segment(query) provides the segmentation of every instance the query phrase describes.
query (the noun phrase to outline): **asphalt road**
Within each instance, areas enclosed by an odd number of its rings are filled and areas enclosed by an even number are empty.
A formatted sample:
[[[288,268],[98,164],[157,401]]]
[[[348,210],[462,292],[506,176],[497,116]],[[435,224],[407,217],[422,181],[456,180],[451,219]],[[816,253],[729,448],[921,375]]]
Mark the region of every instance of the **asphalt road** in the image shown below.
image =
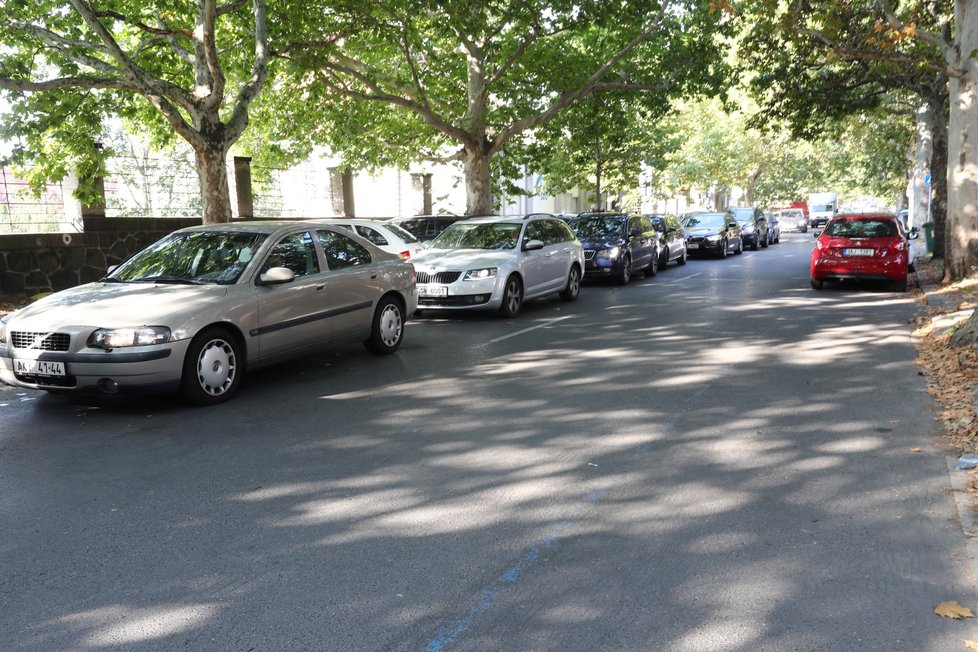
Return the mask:
[[[0,395],[0,647],[4,650],[446,650],[732,650],[957,650],[978,637],[975,621],[945,621],[932,610],[947,599],[975,609],[976,584],[951,492],[945,454],[936,448],[930,399],[915,369],[909,322],[919,309],[907,296],[875,289],[811,291],[806,278],[811,235],[796,234],[769,249],[720,260],[695,260],[624,287],[587,283],[577,303],[531,302],[515,321],[486,315],[413,320],[398,355],[378,359],[355,347],[252,374],[231,403],[199,410],[164,398],[99,404],[7,388]]]

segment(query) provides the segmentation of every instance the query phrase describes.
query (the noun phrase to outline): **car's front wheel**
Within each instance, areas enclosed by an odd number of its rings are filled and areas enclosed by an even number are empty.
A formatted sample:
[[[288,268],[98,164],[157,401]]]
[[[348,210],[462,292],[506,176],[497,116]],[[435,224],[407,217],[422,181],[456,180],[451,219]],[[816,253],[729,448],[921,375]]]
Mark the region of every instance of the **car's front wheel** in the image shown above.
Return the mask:
[[[631,264],[631,259],[629,255],[625,255],[622,261],[621,270],[615,279],[619,285],[626,285],[630,282],[632,273]]]
[[[578,297],[581,284],[581,272],[576,264],[572,266],[568,275],[567,284],[564,289],[560,293],[560,298],[565,301],[575,301]]]
[[[523,288],[519,277],[515,275],[511,275],[507,280],[504,290],[502,305],[500,307],[500,311],[503,316],[510,318],[517,316],[519,314],[523,300]]]
[[[728,244],[727,240],[721,240],[718,255],[719,258],[726,258],[728,253]]]
[[[653,254],[650,260],[649,264],[646,268],[644,273],[648,277],[653,277],[657,275],[660,267],[663,266],[660,255]]]
[[[391,296],[385,296],[380,301],[375,311],[370,336],[363,343],[370,352],[378,354],[390,354],[397,350],[402,342],[404,326],[403,310],[397,299]]]
[[[181,385],[181,394],[187,401],[197,405],[212,405],[228,400],[238,389],[243,371],[243,362],[237,340],[229,331],[220,327],[211,327],[201,332],[192,340],[184,361]]]
[[[688,252],[685,248],[681,256],[676,261],[678,265],[685,265],[688,259]]]

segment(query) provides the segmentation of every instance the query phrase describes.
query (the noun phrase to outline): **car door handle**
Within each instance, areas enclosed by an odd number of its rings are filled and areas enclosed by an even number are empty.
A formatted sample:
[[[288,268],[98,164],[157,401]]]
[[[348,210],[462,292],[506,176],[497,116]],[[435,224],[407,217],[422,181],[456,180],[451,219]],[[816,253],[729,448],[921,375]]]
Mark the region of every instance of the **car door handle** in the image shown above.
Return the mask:
[[[370,276],[371,280],[375,280],[378,276],[379,275],[375,273]]]
[[[326,285],[325,283],[315,286],[317,291],[321,291],[325,289]]]

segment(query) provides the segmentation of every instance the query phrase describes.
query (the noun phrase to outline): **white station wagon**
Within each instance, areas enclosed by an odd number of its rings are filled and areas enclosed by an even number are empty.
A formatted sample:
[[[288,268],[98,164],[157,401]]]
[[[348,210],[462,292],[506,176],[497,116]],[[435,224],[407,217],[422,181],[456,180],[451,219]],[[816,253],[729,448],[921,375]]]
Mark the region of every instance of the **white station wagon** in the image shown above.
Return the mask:
[[[263,221],[194,227],[176,231],[139,252],[98,281],[50,295],[0,320],[0,380],[10,385],[59,392],[90,392],[111,394],[136,391],[180,391],[191,403],[216,404],[233,396],[246,369],[300,355],[346,340],[361,340],[374,353],[393,353],[401,344],[406,316],[415,312],[417,302],[413,266],[341,227],[319,222]]]
[[[433,240],[413,260],[417,271],[418,307],[423,310],[432,309],[448,310],[469,309],[499,310],[504,316],[513,317],[519,313],[524,300],[557,293],[566,301],[574,301],[578,297],[584,265],[583,247],[575,234],[565,222],[549,214],[532,214],[524,217],[478,217],[455,222]]]

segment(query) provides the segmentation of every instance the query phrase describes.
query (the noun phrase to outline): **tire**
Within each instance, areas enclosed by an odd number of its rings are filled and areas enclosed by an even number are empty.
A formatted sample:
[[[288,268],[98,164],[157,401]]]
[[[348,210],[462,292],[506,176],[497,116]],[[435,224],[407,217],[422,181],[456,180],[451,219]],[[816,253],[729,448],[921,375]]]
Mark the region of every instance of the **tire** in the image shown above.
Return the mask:
[[[684,250],[681,256],[676,260],[677,264],[681,266],[686,264],[686,263],[688,259],[688,251],[684,249]]]
[[[742,238],[738,243],[737,249],[734,251],[735,255],[742,255],[744,250],[744,248],[743,243]]]
[[[824,281],[814,278],[810,278],[810,284],[813,290],[821,290],[823,287]]]
[[[510,318],[516,317],[519,313],[523,302],[523,288],[522,283],[519,277],[515,275],[511,275],[507,280],[503,296],[503,302],[499,309],[501,314],[505,317]]]
[[[576,264],[571,267],[569,274],[566,287],[558,294],[563,301],[571,302],[577,300],[581,285],[581,272]]]
[[[404,311],[400,303],[395,297],[388,295],[381,298],[377,306],[373,319],[370,336],[364,342],[365,347],[371,352],[377,354],[391,354],[399,348],[403,339],[404,325]]]
[[[761,248],[766,248],[770,245],[769,238],[769,234],[766,234],[760,244]]]
[[[662,253],[659,258],[658,263],[658,269],[665,269],[670,261],[671,251],[667,245]]]
[[[807,227],[806,227],[801,230],[801,233],[807,233],[808,229]]]
[[[626,285],[630,282],[632,273],[631,266],[631,260],[630,255],[627,255],[623,258],[621,271],[616,278],[616,282],[620,285]]]
[[[775,244],[779,244],[780,242],[780,230],[775,237],[774,241],[772,242]]]
[[[720,248],[718,255],[719,258],[723,259],[727,257],[728,251],[728,244],[727,240],[722,240]]]
[[[236,339],[227,329],[215,326],[202,330],[191,342],[184,361],[180,392],[185,400],[196,405],[214,405],[230,399],[238,389],[244,369],[241,348]]]
[[[758,251],[759,247],[759,243],[757,238],[755,236],[755,238],[751,245],[751,250],[754,251]]]
[[[904,278],[903,280],[899,281],[893,281],[892,286],[893,291],[898,292],[904,293],[908,291],[908,279]]]
[[[653,255],[651,259],[649,264],[645,270],[646,277],[652,277],[656,276],[658,272],[661,265],[661,256]]]

